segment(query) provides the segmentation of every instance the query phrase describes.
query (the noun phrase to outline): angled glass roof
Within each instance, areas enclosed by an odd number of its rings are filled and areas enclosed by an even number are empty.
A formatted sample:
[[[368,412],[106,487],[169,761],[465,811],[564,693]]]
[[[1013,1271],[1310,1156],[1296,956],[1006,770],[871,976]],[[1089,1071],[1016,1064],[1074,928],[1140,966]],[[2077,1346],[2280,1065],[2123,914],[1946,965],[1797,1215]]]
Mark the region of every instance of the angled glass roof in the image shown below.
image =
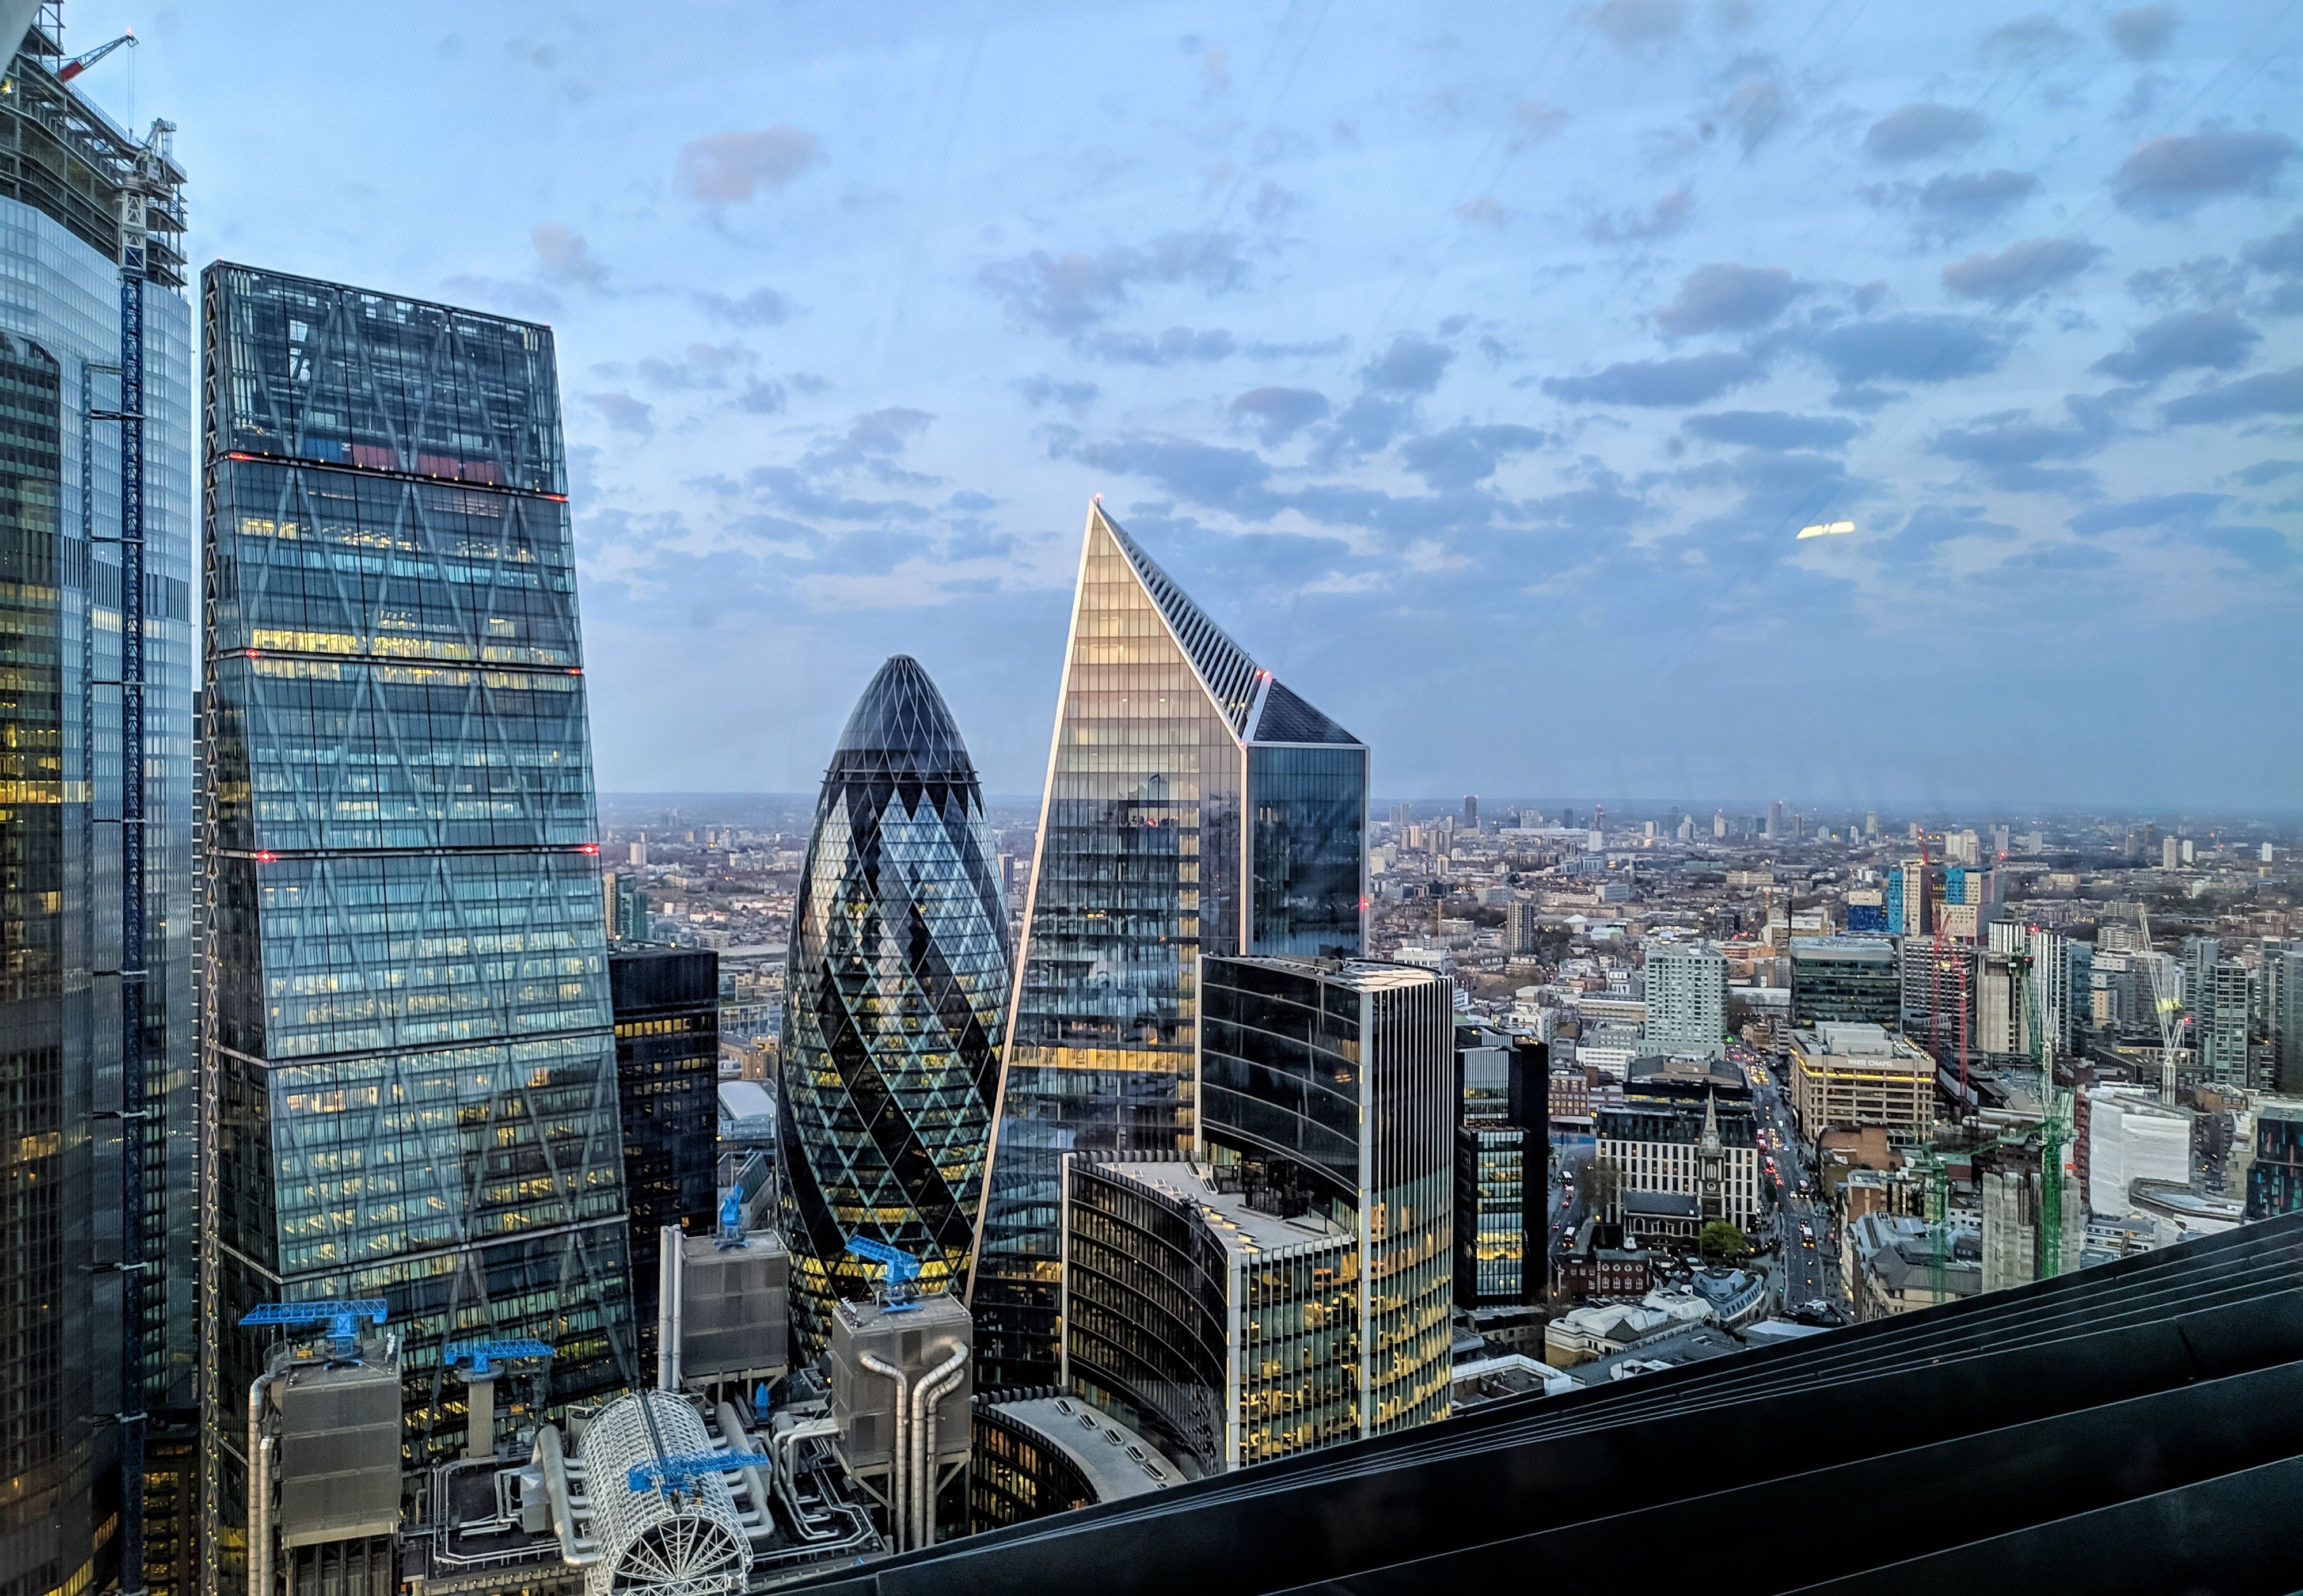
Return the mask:
[[[1359,740],[1276,679],[1270,683],[1251,741],[1274,743],[1358,745]]]
[[[828,777],[879,774],[974,777],[965,745],[943,698],[922,667],[908,655],[890,657],[869,683],[850,716],[835,751]]]
[[[1131,564],[1211,696],[1220,707],[1236,735],[1245,736],[1247,718],[1254,698],[1259,670],[1247,653],[1215,624],[1098,504],[1092,504],[1091,516],[1103,527]]]

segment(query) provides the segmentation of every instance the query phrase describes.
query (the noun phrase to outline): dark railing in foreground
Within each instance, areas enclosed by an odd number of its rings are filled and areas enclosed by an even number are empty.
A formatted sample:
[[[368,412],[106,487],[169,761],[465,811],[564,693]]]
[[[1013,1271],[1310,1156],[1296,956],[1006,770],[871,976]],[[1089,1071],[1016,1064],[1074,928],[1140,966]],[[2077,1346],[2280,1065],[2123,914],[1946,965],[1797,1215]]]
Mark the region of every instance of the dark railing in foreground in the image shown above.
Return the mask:
[[[2297,1215],[2010,1291],[1559,1398],[1497,1401],[1437,1426],[1350,1445],[973,1537],[814,1581],[803,1589],[853,1596],[1249,1596],[1307,1588],[1360,1596],[1485,1590],[1573,1593],[1677,1587],[1728,1592],[1923,1592],[1987,1583],[1992,1588],[2279,1596],[2303,1586],[2303,1216]]]

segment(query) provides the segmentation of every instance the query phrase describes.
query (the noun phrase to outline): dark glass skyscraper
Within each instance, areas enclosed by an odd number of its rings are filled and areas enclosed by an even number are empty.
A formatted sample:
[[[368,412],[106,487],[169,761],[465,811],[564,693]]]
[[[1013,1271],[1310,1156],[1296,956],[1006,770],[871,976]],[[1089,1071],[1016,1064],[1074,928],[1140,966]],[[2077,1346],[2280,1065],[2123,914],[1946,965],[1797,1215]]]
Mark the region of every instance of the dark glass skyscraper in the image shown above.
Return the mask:
[[[1045,1383],[1055,1376],[1061,1158],[1066,1152],[1180,1153],[1190,1144],[1198,956],[1205,952],[1350,957],[1362,951],[1369,755],[1366,747],[1253,662],[1096,503],[1089,511],[994,1128],[991,1166],[971,1290],[982,1386]]]
[[[545,327],[220,262],[205,272],[207,970],[203,1068],[217,1125],[207,1226],[217,1268],[217,1364],[207,1383],[208,1433],[220,1443],[224,1524],[239,1523],[245,1495],[235,1413],[261,1350],[239,1317],[266,1300],[380,1296],[404,1342],[406,1438],[418,1463],[463,1442],[461,1387],[443,1381],[440,1351],[447,1339],[530,1336],[552,1344],[555,1403],[624,1385],[633,1373],[624,1182],[577,598],[553,342]]]
[[[794,1264],[794,1330],[806,1355],[823,1344],[833,1299],[868,1296],[874,1272],[845,1250],[853,1237],[889,1243],[919,1258],[924,1289],[947,1290],[967,1271],[982,1186],[1009,975],[1004,901],[975,772],[942,697],[915,660],[897,655],[878,671],[851,714],[825,776],[792,919],[780,1073],[782,1208]]]
[[[612,949],[609,960],[627,1200],[636,1343],[642,1372],[656,1367],[662,1229],[671,1225],[691,1233],[707,1232],[714,1223],[717,1195],[719,992],[718,954],[711,950],[625,945]]]

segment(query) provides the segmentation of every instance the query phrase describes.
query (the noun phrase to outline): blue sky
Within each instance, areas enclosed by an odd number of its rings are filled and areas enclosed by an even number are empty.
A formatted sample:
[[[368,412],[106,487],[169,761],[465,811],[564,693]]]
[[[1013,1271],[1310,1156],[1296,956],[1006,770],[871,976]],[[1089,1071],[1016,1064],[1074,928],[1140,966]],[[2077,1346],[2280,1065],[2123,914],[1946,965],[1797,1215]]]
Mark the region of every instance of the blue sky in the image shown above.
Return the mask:
[[[195,251],[539,317],[557,329],[571,448],[599,782],[608,790],[808,790],[877,662],[910,651],[942,685],[992,790],[1033,792],[1043,769],[1078,535],[1092,492],[1261,661],[1373,745],[1384,791],[1983,798],[2295,808],[2303,753],[2303,4],[1999,7],[1615,0],[1594,5],[450,5],[178,4],[139,17],[73,0],[66,20],[80,47],[134,21],[145,41],[87,80],[115,114],[171,116],[191,176]],[[1844,519],[1852,534],[1798,541],[1801,526]]]

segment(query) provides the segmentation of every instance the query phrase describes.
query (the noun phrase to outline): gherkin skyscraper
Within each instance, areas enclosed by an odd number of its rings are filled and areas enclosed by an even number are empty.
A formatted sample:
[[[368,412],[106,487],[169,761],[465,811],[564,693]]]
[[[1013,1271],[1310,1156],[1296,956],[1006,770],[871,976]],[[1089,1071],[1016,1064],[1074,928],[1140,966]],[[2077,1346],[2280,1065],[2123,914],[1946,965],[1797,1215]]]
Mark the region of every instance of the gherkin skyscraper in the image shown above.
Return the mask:
[[[946,1290],[967,1271],[981,1193],[1009,977],[1004,901],[975,772],[943,699],[916,661],[897,655],[874,676],[851,715],[825,775],[792,920],[781,1065],[782,1211],[795,1262],[795,1328],[806,1355],[822,1347],[831,1301],[868,1295],[873,1271],[845,1249],[854,1237],[886,1242],[920,1259],[924,1289]]]

